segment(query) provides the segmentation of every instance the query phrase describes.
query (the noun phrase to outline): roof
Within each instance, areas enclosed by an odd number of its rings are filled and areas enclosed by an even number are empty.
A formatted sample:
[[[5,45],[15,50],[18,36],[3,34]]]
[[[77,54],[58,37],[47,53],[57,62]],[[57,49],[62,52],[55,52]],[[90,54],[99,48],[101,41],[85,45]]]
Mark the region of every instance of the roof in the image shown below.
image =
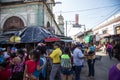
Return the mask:
[[[84,36],[84,34],[86,34],[93,31],[92,30],[91,28],[90,30],[88,30],[84,33],[82,33],[76,36],[78,37],[78,38],[82,36]]]
[[[97,30],[107,26],[116,22],[120,21],[120,13],[118,14],[114,16],[113,16],[107,20],[103,22],[94,28],[93,29],[93,30]]]

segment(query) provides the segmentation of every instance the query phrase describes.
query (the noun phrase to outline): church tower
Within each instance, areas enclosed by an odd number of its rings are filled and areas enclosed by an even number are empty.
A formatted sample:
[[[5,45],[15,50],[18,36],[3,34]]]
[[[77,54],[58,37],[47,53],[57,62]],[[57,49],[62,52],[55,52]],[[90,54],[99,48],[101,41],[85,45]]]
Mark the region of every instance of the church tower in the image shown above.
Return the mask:
[[[62,15],[60,14],[58,17],[58,23],[60,30],[61,28],[62,34],[63,36],[64,34],[64,19]]]

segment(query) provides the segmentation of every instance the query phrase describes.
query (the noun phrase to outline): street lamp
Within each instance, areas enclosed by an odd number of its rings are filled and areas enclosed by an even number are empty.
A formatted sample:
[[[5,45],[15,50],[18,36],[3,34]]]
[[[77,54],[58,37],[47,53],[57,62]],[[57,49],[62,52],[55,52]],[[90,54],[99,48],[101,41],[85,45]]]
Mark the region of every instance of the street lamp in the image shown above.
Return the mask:
[[[55,7],[55,4],[62,4],[62,2],[55,2],[53,3],[46,3],[51,6],[49,7],[51,8],[49,8],[51,12],[52,16],[51,14],[51,27],[52,25],[52,21],[53,17],[52,6],[53,4]]]

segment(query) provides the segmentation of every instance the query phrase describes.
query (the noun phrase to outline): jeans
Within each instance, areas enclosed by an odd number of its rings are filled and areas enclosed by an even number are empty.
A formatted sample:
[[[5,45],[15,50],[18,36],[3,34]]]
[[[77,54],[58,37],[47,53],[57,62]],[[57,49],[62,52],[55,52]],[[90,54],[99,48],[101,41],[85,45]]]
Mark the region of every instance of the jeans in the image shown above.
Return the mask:
[[[82,65],[80,66],[75,66],[75,80],[80,80],[80,75],[82,67]]]
[[[54,64],[52,65],[52,69],[50,73],[50,77],[49,80],[55,80],[55,77],[58,71],[59,72],[59,75],[60,75],[60,64]],[[60,76],[59,77],[60,77]]]
[[[112,60],[112,52],[108,52],[110,60],[111,58]]]
[[[88,63],[89,72],[88,76],[93,76],[94,78],[95,71],[94,67],[95,61],[95,59],[88,59],[87,63]]]

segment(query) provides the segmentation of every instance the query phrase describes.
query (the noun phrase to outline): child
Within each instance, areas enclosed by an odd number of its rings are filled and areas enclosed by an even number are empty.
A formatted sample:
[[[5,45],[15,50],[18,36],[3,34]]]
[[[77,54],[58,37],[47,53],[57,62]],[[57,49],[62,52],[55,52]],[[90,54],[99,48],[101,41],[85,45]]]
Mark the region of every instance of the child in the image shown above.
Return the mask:
[[[71,59],[69,55],[70,55],[70,51],[69,47],[65,47],[64,50],[64,52],[61,57],[61,67],[62,79],[64,80],[68,80],[66,79],[71,80],[72,80],[72,66]]]
[[[41,69],[39,65],[40,65],[39,59],[40,61],[40,55],[39,51],[35,50],[33,50],[29,55],[30,60],[26,61],[25,65],[24,76],[23,80],[29,79],[32,80],[37,80],[40,78],[38,76],[33,73],[37,70],[40,70]]]
[[[23,80],[23,76],[24,68],[24,62],[25,60],[24,55],[24,51],[21,49],[20,48],[17,52],[17,55],[14,59],[13,57],[12,63],[14,66],[12,72],[13,72],[12,79],[10,80]]]

